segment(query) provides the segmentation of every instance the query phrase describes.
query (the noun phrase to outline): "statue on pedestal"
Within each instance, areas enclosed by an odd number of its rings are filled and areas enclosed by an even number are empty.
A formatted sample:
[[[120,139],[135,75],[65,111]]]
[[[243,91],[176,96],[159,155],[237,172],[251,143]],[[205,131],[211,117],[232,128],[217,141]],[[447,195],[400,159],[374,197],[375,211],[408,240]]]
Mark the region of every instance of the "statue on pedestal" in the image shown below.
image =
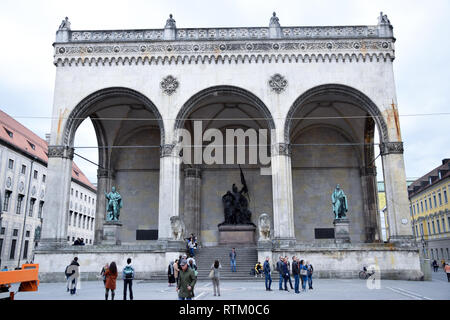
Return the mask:
[[[113,185],[111,192],[107,194],[105,191],[105,196],[108,201],[107,208],[107,214],[106,221],[119,221],[120,209],[123,207],[121,195],[117,192],[115,187]]]
[[[280,27],[279,18],[277,17],[275,12],[273,12],[273,16],[270,19],[269,27]]]
[[[348,211],[348,207],[347,198],[343,190],[341,189],[339,184],[337,184],[337,185],[331,197],[332,197],[332,205],[333,211],[335,215],[335,219],[339,219],[346,218],[346,212]]]
[[[269,215],[265,213],[264,213],[260,215],[259,220],[259,241],[266,241],[270,240],[270,229],[271,231],[270,219]]]
[[[71,24],[68,19],[68,17],[65,17],[64,21],[63,19],[59,27],[59,30],[70,30],[70,26]]]

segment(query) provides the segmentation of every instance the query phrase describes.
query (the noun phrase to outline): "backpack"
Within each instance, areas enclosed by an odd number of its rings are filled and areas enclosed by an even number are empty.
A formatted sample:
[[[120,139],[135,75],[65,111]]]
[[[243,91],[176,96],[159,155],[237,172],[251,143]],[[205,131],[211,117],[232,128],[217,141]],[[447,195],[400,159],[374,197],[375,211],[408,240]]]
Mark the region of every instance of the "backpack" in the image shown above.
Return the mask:
[[[124,272],[123,270],[126,279],[131,279],[133,278],[133,274],[134,272],[131,266],[127,265],[124,269]]]

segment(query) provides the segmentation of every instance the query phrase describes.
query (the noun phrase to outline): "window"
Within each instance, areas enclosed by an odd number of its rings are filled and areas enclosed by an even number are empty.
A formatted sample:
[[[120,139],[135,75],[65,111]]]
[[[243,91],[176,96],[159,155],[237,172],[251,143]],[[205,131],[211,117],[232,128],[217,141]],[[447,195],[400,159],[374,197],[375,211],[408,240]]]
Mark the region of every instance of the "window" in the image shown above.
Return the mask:
[[[35,145],[29,141],[27,140],[28,143],[33,150],[35,150]]]
[[[38,177],[38,171],[36,170],[34,170],[34,174],[33,175],[34,179],[37,179]]]
[[[44,184],[46,180],[46,176],[44,173],[42,177],[42,181]]]
[[[73,195],[73,188],[71,188],[71,195]]]
[[[5,227],[1,227],[0,232],[1,235],[4,235],[6,230]]]
[[[431,233],[430,223],[428,222],[427,221],[428,231],[428,235],[432,234]]]
[[[436,232],[435,228],[435,224],[433,220],[432,223],[432,229],[433,227],[432,231],[433,229],[433,234],[437,233]]]
[[[13,236],[18,236],[18,229],[13,229]]]
[[[418,237],[419,236],[418,229],[418,228],[416,224],[415,229],[416,237]]]
[[[73,213],[72,211],[69,211],[68,224],[70,226],[71,226],[71,222]]]
[[[447,203],[448,203],[447,193],[446,189],[443,190],[444,198],[444,202]]]
[[[15,257],[15,252],[17,240],[15,239],[13,239],[11,243],[10,256],[9,258],[13,260]]]
[[[428,211],[428,207],[426,197],[424,201],[425,203],[425,211]]]
[[[28,255],[28,250],[29,240],[25,240],[24,247],[23,255],[23,259],[27,259]]]
[[[87,197],[86,194],[84,200],[87,201]]]
[[[21,172],[22,174],[26,174],[26,165],[22,165]]]
[[[8,135],[9,137],[13,138],[13,132],[9,130],[4,127],[3,127]]]
[[[421,211],[423,214],[424,209],[422,200],[420,203],[421,205]]]
[[[30,237],[30,231],[26,231],[26,237]]]
[[[32,198],[30,200],[29,216],[30,217],[34,216],[33,215],[34,207],[36,199]]]
[[[78,224],[78,228],[82,227],[81,226],[81,222],[82,216],[83,215],[79,214]]]
[[[421,223],[420,226],[421,236],[425,235],[424,234],[423,223]]]
[[[429,199],[429,206],[431,210],[433,208],[432,205],[431,197],[429,197],[428,201]]]
[[[43,209],[44,201],[40,201],[38,211],[38,218],[42,218],[42,213]]]
[[[2,255],[2,250],[3,244],[3,240],[4,239],[0,238],[0,258]],[[448,248],[447,251],[448,253]]]
[[[80,192],[80,197],[81,201],[83,198],[83,194],[84,193]]]
[[[21,213],[21,209],[24,196],[22,195],[18,195],[16,210],[16,214],[20,214]]]
[[[442,201],[441,194],[439,191],[438,195],[439,201],[439,206],[442,206]]]
[[[75,197],[78,197],[78,191],[76,191]]]
[[[5,193],[3,207],[3,211],[7,212],[9,209],[9,203],[11,195],[11,191],[5,190]]]
[[[413,210],[411,205],[410,208],[410,214],[413,215]]]
[[[445,220],[446,219],[442,218],[442,227],[444,234],[446,231],[446,229]]]
[[[436,195],[433,194],[434,203],[434,207],[437,207]]]
[[[440,222],[437,218],[436,225],[437,223],[437,231],[440,235],[441,232],[440,227]]]
[[[72,237],[72,241],[75,241],[75,237]]]
[[[9,169],[13,169],[14,167],[14,160],[10,159],[9,160],[8,167]]]

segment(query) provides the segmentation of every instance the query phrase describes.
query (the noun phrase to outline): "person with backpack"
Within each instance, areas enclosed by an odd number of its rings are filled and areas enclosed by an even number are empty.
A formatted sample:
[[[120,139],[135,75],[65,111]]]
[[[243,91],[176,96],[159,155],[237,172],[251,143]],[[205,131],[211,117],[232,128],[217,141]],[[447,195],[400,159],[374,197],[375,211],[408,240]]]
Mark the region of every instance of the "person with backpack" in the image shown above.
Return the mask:
[[[127,287],[129,287],[130,296],[130,300],[133,300],[133,298],[132,283],[135,275],[135,271],[131,264],[131,258],[127,258],[127,265],[124,267],[123,272],[124,287],[123,296],[123,300],[126,300],[127,292]]]
[[[78,284],[79,272],[77,272],[73,269],[78,269],[80,265],[79,265],[77,256],[75,257],[70,264],[66,267],[65,271],[65,275],[67,280],[67,291],[72,295],[76,294],[76,287]],[[76,276],[71,276],[76,273],[78,275]],[[76,267],[71,267],[74,266]]]
[[[313,267],[312,264],[309,263],[309,261],[306,261],[307,272],[307,276],[309,289],[313,289],[312,284]]]
[[[108,268],[105,273],[106,278],[105,291],[105,300],[108,300],[109,290],[111,290],[111,300],[114,300],[115,294],[116,284],[116,280],[118,276],[117,266],[115,262],[113,261]]]

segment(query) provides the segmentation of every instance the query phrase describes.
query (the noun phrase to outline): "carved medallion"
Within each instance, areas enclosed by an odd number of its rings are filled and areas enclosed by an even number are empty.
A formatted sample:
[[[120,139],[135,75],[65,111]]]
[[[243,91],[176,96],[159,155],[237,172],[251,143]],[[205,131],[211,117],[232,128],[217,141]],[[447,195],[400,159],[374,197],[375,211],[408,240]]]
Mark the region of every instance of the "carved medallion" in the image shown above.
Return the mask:
[[[169,95],[173,94],[177,89],[179,87],[179,83],[177,79],[170,75],[169,75],[161,81],[160,85],[163,90],[163,92]]]
[[[280,94],[285,89],[287,85],[287,81],[284,77],[279,74],[276,74],[272,76],[269,81],[269,85],[273,91],[274,91],[278,94]]]

